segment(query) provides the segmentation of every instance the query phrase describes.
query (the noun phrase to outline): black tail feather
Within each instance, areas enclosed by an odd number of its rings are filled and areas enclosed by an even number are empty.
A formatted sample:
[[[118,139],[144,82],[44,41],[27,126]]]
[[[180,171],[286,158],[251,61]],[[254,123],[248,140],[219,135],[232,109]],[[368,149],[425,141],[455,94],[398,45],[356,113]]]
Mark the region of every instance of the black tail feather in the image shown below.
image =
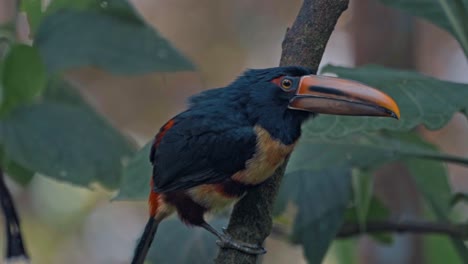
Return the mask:
[[[157,230],[159,223],[159,221],[158,221],[152,217],[150,217],[145,227],[145,229],[139,241],[134,254],[131,264],[143,264],[146,258],[148,252],[153,240]]]
[[[0,167],[0,206],[3,212],[5,220],[5,226],[7,241],[6,252],[5,256],[6,260],[21,259],[27,260],[28,256],[24,245],[22,235],[21,236],[20,220],[15,208],[11,195],[6,185],[5,185],[3,172]]]

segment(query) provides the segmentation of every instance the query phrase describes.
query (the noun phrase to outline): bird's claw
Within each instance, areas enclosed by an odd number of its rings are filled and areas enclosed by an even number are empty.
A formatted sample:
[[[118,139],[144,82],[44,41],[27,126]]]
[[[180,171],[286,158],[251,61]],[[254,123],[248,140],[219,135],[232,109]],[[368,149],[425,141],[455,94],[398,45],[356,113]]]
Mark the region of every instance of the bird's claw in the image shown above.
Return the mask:
[[[221,239],[216,241],[217,245],[223,248],[229,248],[238,250],[248,254],[257,255],[265,254],[267,252],[264,248],[257,244],[252,244],[240,241],[238,241],[234,239],[227,233],[227,229],[226,228],[222,228],[224,235],[219,238]]]
[[[261,245],[257,244],[253,244],[241,241],[238,241],[233,238],[232,237],[228,232],[228,229],[226,227],[222,227],[224,228],[221,228],[225,238],[227,240],[235,241],[238,244],[244,247],[255,249],[261,248]]]

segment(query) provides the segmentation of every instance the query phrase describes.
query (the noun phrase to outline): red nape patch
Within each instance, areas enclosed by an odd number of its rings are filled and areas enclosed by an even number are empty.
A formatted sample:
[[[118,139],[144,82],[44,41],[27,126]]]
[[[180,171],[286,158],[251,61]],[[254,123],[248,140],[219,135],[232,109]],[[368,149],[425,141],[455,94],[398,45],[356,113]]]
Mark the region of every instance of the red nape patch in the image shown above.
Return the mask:
[[[154,218],[156,215],[159,204],[159,194],[153,191],[154,183],[153,184],[153,179],[151,179],[150,186],[151,189],[148,201],[149,207],[149,212],[150,216]]]
[[[159,132],[156,136],[154,145],[156,146],[159,145],[159,144],[167,131],[171,128],[172,128],[175,123],[174,119],[171,119],[161,128]]]
[[[281,80],[282,80],[284,76],[279,76],[281,77],[278,77],[272,80],[271,82],[279,86],[280,86]]]

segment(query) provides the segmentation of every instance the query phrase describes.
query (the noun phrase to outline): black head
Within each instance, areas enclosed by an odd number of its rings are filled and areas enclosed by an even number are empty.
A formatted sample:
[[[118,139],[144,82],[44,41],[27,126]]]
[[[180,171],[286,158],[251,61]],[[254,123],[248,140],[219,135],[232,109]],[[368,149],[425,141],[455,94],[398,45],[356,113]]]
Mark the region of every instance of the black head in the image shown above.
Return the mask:
[[[307,68],[294,66],[255,70],[249,70],[230,85],[231,89],[236,90],[248,98],[248,102],[245,107],[250,121],[265,128],[274,136],[286,143],[291,143],[299,137],[301,124],[308,118],[318,113],[341,115],[357,115],[399,117],[399,109],[393,99],[380,91],[357,82],[331,77],[313,75],[314,71]]]
[[[298,85],[302,76],[308,76],[315,72],[309,68],[294,66],[281,67],[262,69],[256,69],[248,70],[228,87],[237,91],[246,99],[244,109],[249,120],[252,124],[259,125],[266,129],[275,138],[280,139],[286,144],[293,143],[300,135],[301,125],[305,120],[314,115],[312,112],[291,110],[288,106],[295,94],[295,89]]]
[[[308,68],[296,66],[289,66],[285,67],[281,67],[262,69],[248,70],[232,84],[229,86],[242,90],[247,90],[250,99],[250,103],[254,109],[265,108],[269,109],[279,107],[283,112],[289,110],[289,103],[294,97],[296,91],[302,77],[311,75],[315,72]],[[300,116],[306,118],[309,114],[304,114]]]

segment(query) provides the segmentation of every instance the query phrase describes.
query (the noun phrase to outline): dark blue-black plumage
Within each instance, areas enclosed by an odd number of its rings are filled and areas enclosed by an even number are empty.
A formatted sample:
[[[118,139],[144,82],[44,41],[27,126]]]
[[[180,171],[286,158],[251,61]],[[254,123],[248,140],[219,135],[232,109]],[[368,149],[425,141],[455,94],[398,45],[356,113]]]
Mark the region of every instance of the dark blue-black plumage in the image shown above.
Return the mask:
[[[159,131],[165,135],[153,146],[151,158],[154,167],[153,174],[154,190],[159,193],[163,193],[183,189],[187,189],[202,184],[223,182],[237,172],[245,168],[247,160],[251,159],[256,150],[256,143],[257,137],[254,131],[254,126],[260,126],[269,132],[272,137],[286,145],[291,144],[299,138],[301,123],[309,117],[310,113],[290,110],[287,106],[292,95],[284,92],[275,84],[270,81],[281,76],[298,77],[314,73],[309,69],[300,67],[279,67],[260,70],[249,70],[225,88],[212,89],[193,96],[190,100],[188,109],[171,120],[171,126],[164,131]]]

